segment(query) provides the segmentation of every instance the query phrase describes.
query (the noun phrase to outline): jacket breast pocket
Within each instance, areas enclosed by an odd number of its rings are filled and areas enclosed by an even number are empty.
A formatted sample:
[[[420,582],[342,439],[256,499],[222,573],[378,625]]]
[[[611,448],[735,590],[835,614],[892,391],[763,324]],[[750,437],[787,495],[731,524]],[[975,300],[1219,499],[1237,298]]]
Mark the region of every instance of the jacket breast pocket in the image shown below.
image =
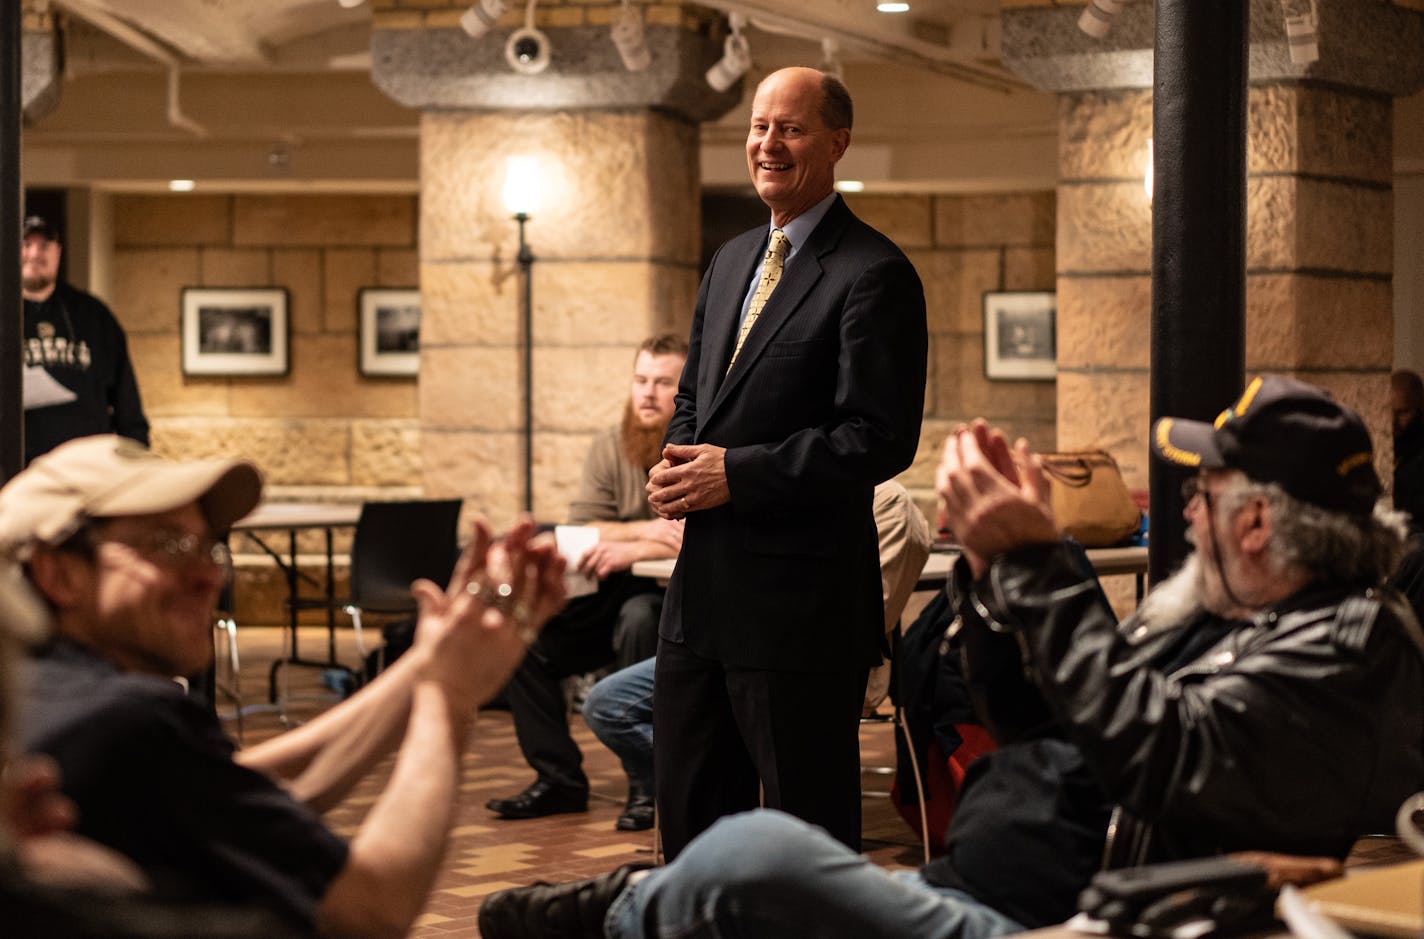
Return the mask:
[[[768,344],[763,354],[766,358],[814,358],[834,355],[834,347],[831,340],[824,338],[774,341]]]

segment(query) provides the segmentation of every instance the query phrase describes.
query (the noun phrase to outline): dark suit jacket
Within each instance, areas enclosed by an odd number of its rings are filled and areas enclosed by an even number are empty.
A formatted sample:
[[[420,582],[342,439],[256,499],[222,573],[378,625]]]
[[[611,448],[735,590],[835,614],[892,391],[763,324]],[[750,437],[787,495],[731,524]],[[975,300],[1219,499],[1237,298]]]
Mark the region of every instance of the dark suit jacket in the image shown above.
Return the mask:
[[[883,618],[872,488],[910,465],[918,445],[925,387],[927,342],[923,289],[913,266],[894,244],[855,217],[840,197],[792,258],[726,379],[744,294],[769,238],[764,226],[725,243],[714,257],[701,283],[687,359],[666,440],[678,444],[710,443],[725,448],[730,504],[688,514],[680,558],[669,584],[660,635],[732,666],[786,670],[821,671],[876,664],[880,658]]]

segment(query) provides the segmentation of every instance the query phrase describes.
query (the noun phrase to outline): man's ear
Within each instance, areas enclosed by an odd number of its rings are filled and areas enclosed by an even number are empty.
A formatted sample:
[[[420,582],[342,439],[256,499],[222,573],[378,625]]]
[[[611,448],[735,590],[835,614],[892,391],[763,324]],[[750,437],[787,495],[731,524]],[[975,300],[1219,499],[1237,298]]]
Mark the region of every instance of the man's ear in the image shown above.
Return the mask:
[[[832,131],[832,139],[833,147],[832,162],[836,163],[843,157],[850,143],[851,133],[850,128],[839,128]]]
[[[1259,555],[1265,552],[1270,542],[1273,529],[1272,505],[1265,497],[1257,496],[1250,499],[1237,514],[1235,527],[1242,551],[1249,555]]]
[[[28,562],[30,577],[38,592],[58,609],[64,609],[75,605],[85,592],[81,579],[83,559],[73,554],[38,547]]]

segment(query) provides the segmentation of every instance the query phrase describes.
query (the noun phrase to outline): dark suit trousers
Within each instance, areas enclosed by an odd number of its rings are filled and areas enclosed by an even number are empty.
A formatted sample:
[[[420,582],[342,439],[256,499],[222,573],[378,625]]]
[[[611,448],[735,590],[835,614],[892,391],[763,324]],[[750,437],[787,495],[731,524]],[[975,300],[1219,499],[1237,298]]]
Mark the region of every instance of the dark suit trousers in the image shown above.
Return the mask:
[[[595,593],[573,598],[548,622],[505,689],[521,752],[540,778],[562,787],[587,790],[589,784],[581,768],[582,756],[568,729],[568,706],[561,679],[607,666],[615,660],[614,635],[616,629],[632,634],[655,633],[660,606],[642,599],[646,593],[661,597],[663,590],[655,581],[619,571],[602,581]],[[636,625],[626,621],[630,617],[647,620]]]
[[[664,851],[669,860],[720,817],[758,807],[760,781],[767,807],[780,809],[823,828],[853,850],[860,850],[861,832],[859,720],[869,670],[864,668],[835,672],[792,672],[728,667],[690,651],[684,644],[663,640],[658,647],[654,692],[654,748],[658,817]]]

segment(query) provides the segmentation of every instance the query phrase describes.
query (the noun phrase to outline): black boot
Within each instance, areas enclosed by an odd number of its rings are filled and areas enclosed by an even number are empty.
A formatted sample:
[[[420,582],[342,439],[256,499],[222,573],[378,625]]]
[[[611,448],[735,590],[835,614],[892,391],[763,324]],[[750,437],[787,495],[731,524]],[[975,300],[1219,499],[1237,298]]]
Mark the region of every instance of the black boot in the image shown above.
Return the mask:
[[[616,829],[622,831],[643,831],[653,828],[655,817],[654,797],[647,792],[634,780],[630,778],[626,805],[616,822]]]
[[[479,910],[478,921],[480,935],[485,939],[604,939],[603,921],[608,909],[626,886],[631,875],[650,866],[645,863],[625,865],[612,872],[590,879],[559,884],[537,883],[494,893],[485,899]]]

